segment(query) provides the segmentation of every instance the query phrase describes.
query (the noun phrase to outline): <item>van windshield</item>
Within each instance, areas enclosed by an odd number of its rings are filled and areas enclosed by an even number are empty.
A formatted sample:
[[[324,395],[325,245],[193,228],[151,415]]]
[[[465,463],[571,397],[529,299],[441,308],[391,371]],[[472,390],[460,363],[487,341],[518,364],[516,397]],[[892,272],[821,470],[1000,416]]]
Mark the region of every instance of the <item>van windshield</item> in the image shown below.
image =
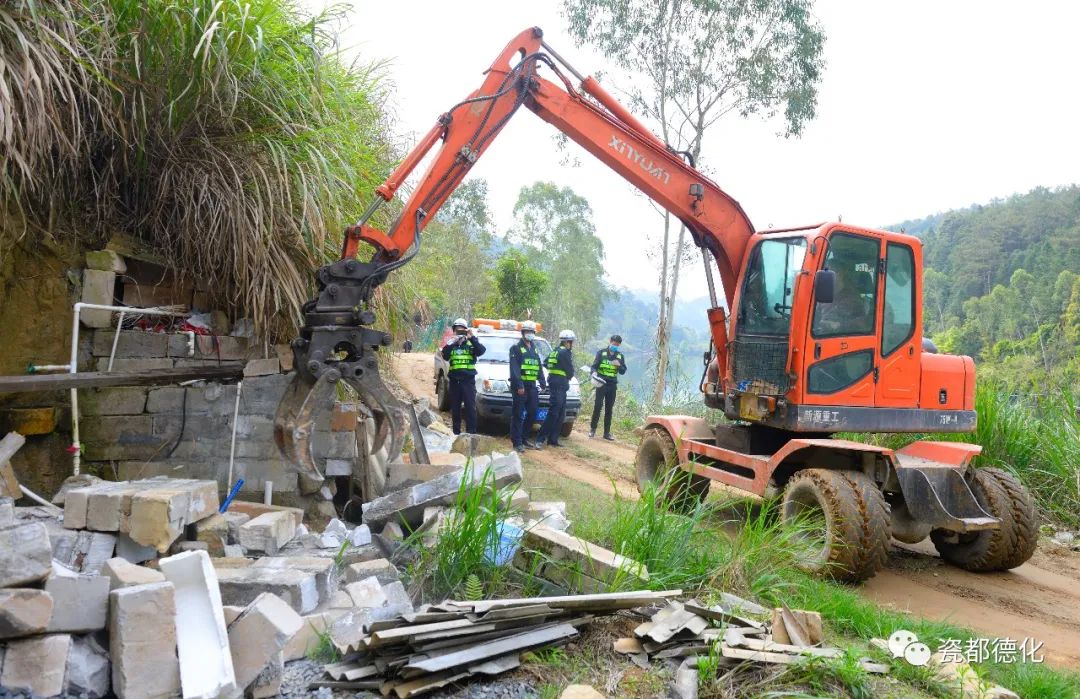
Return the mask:
[[[478,335],[479,342],[486,348],[485,354],[477,360],[483,362],[509,363],[509,355],[511,347],[519,341],[519,337],[496,336],[490,335]],[[538,354],[542,360],[550,353],[551,347],[547,340],[538,337],[533,340]]]

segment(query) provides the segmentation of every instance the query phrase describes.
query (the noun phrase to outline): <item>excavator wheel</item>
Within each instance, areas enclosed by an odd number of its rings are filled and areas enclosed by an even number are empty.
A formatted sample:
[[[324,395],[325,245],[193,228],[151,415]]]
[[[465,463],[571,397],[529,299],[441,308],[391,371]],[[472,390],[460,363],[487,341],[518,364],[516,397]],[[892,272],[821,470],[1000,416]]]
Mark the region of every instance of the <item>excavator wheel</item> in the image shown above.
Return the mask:
[[[1028,490],[1011,474],[999,468],[973,469],[969,483],[978,503],[990,514],[1002,521],[998,529],[961,534],[940,529],[930,532],[931,539],[943,559],[961,568],[974,572],[991,572],[1014,568],[1029,560],[1036,548],[1038,529],[1034,502]]]
[[[838,581],[856,583],[870,578],[886,564],[891,531],[891,518],[889,506],[874,481],[862,472],[813,468],[799,471],[787,483],[782,500],[781,519],[795,527],[808,546],[800,565],[804,570],[825,575]]]
[[[688,513],[705,500],[712,482],[707,478],[674,468],[677,463],[677,452],[675,444],[666,429],[656,427],[645,430],[638,448],[635,460],[636,472],[639,492],[644,492],[648,483],[652,482],[660,486],[666,486],[664,501],[673,512]]]

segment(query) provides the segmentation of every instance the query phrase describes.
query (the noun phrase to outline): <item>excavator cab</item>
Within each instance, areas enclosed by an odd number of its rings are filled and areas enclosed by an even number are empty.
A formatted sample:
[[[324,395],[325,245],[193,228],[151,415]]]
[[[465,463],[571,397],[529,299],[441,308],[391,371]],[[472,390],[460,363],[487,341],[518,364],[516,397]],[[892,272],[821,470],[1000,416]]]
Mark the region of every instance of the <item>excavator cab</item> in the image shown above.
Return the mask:
[[[975,428],[973,364],[969,358],[922,353],[921,244],[915,237],[832,222],[805,229],[757,233],[751,243],[737,292],[726,347],[728,360],[721,403],[726,416],[797,433],[872,432],[969,432]]]

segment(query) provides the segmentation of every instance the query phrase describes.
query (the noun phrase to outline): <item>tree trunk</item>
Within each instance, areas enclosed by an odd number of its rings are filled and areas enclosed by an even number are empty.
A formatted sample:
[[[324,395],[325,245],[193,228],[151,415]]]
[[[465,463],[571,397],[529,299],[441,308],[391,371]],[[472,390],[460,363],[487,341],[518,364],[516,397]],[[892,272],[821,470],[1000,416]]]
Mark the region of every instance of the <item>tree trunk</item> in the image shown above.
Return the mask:
[[[666,385],[666,377],[668,362],[668,344],[670,339],[668,311],[668,268],[671,213],[664,211],[664,232],[662,244],[662,258],[659,300],[659,315],[656,338],[657,360],[653,396],[653,402],[658,405],[661,403]]]

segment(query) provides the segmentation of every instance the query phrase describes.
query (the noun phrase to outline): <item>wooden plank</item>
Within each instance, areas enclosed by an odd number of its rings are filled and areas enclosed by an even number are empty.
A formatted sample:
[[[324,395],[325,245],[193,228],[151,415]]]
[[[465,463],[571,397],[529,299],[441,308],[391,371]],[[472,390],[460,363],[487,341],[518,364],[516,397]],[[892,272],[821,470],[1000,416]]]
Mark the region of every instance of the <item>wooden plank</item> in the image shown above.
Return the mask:
[[[173,384],[194,380],[222,380],[243,378],[243,363],[232,365],[222,365],[210,364],[206,366],[180,367],[132,372],[92,372],[45,374],[34,374],[22,376],[0,376],[0,393],[31,392],[124,386],[144,386]]]

